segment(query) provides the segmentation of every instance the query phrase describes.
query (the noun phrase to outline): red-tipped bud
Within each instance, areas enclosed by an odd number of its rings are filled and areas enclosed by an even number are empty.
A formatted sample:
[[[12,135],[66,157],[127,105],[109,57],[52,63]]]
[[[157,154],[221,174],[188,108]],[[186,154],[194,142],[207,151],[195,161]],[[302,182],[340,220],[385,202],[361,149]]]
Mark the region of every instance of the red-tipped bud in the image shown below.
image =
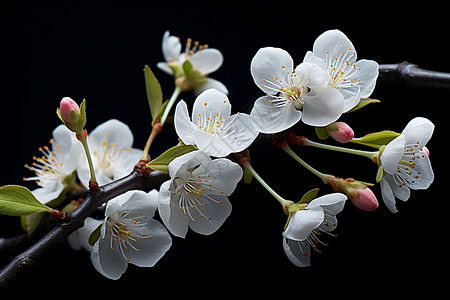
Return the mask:
[[[357,207],[362,210],[368,211],[372,211],[378,208],[379,204],[377,199],[372,190],[366,187],[366,188],[357,189],[357,190],[353,192],[354,196],[353,197],[349,197],[353,204]]]
[[[57,113],[62,122],[72,131],[80,135],[83,134],[84,127],[86,123],[85,102],[82,103],[80,108],[77,103],[70,98],[66,97],[60,101],[60,106],[57,110]]]
[[[60,108],[61,116],[64,122],[67,123],[74,123],[75,120],[72,119],[72,110],[75,110],[78,115],[80,114],[80,109],[77,103],[70,98],[66,97],[61,100],[60,104]]]
[[[334,139],[337,141],[341,143],[347,143],[351,141],[354,137],[354,133],[351,127],[347,124],[343,122],[336,122],[327,127],[329,135]]]
[[[378,208],[379,204],[377,199],[373,192],[364,183],[350,178],[345,180],[341,178],[335,178],[330,181],[330,183],[334,190],[345,193],[353,204],[358,208],[362,210],[368,211],[372,211]]]

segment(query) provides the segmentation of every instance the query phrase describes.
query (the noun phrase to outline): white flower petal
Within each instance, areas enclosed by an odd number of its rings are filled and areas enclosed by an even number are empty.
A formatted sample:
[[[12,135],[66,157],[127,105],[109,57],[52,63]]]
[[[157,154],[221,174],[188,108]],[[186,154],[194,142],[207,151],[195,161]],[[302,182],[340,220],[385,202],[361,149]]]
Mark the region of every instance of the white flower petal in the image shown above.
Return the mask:
[[[342,211],[343,208],[347,197],[345,194],[339,193],[332,193],[317,198],[313,200],[307,205],[305,209],[310,209],[314,207],[318,207],[319,206],[324,207],[326,206],[328,210],[330,210],[333,214],[337,214]]]
[[[251,73],[257,86],[266,93],[273,95],[279,92],[279,87],[281,86],[278,80],[285,80],[288,71],[291,75],[293,71],[293,61],[289,53],[280,48],[267,47],[259,49],[255,56],[253,58],[251,64]]]
[[[206,177],[207,182],[204,182],[211,186],[211,190],[208,191],[208,195],[220,195],[229,196],[235,189],[237,184],[241,179],[243,175],[242,168],[238,164],[234,163],[227,159],[223,158],[218,158],[204,163],[199,166],[192,174],[193,176]]]
[[[103,221],[88,217],[85,221],[83,227],[77,230],[70,235],[67,240],[72,249],[76,250],[80,250],[83,248],[89,252],[92,250],[92,246],[89,243],[89,238],[92,233]]]
[[[59,162],[62,163],[61,167],[65,174],[71,174],[75,170],[79,163],[83,155],[83,148],[81,143],[77,139],[76,141],[75,133],[71,132],[65,125],[59,125],[53,132],[54,141],[52,144],[52,149],[54,153],[58,153],[58,158],[62,157],[63,161]]]
[[[402,134],[387,144],[380,158],[381,163],[384,170],[389,174],[395,174],[399,163],[404,153],[405,139],[404,135]]]
[[[192,137],[193,132],[196,128],[195,124],[193,124],[189,118],[189,114],[187,106],[185,102],[182,99],[177,105],[175,110],[174,121],[175,129],[178,135],[185,145],[192,145],[195,143]]]
[[[206,193],[207,194],[192,197],[197,197],[198,204],[187,208],[189,211],[189,227],[194,231],[200,234],[209,235],[215,232],[220,228],[231,213],[232,207],[227,197],[220,195],[214,195]]]
[[[92,131],[88,136],[89,146],[95,149],[89,149],[92,151],[99,149],[102,142],[106,143],[107,145],[114,144],[120,144],[120,147],[124,149],[132,147],[133,141],[133,135],[129,127],[124,123],[115,119],[112,119],[101,124]]]
[[[297,123],[302,117],[302,112],[298,110],[289,102],[286,107],[275,106],[269,101],[274,98],[267,96],[263,96],[256,100],[256,101],[250,115],[253,126],[260,132],[269,134],[274,133],[280,132],[291,127]]]
[[[206,77],[206,83],[195,89],[194,94],[197,96],[206,90],[211,89],[215,89],[227,95],[229,94],[229,92],[225,85],[221,82],[212,78]]]
[[[376,82],[379,74],[379,67],[378,63],[372,60],[368,60],[362,59],[355,63],[355,69],[359,71],[354,73],[354,79],[351,75],[347,80],[353,80],[358,83],[357,85],[360,89],[360,97],[365,98],[369,97],[372,93],[375,87]]]
[[[173,71],[172,70],[168,65],[166,62],[158,62],[157,65],[158,68],[169,75],[173,75]]]
[[[248,115],[241,112],[238,116],[233,115],[228,119],[234,120],[232,125],[230,129],[237,129],[233,134],[229,135],[228,139],[232,142],[236,142],[233,147],[234,151],[232,152],[240,152],[244,150],[250,146],[257,137],[259,133],[253,125],[251,117]],[[227,127],[227,121],[225,125]],[[236,118],[233,117],[236,116]]]
[[[228,117],[231,113],[231,105],[228,98],[225,94],[218,91],[214,89],[208,89],[199,95],[196,99],[194,103],[192,115],[192,121],[194,124],[198,124],[199,116],[206,116],[212,118],[216,117],[215,113],[223,117]]]
[[[315,41],[313,47],[313,51],[314,55],[319,57],[323,59],[327,59],[327,51],[331,54],[332,58],[339,55],[340,53],[345,52],[345,53],[351,49],[355,52],[354,47],[350,40],[349,40],[345,34],[338,30],[328,30],[320,35]],[[356,53],[350,62],[348,63],[353,64],[356,60]]]
[[[115,280],[119,279],[124,272],[126,271],[128,264],[124,258],[119,251],[112,251],[110,247],[110,237],[106,236],[104,239],[100,238],[94,245],[91,252],[91,260],[96,270],[107,278]]]
[[[319,206],[304,210],[300,210],[294,213],[291,217],[288,225],[284,233],[284,237],[297,241],[302,241],[306,239],[310,235],[312,231],[316,228],[323,222],[324,218],[324,213],[323,209]]]
[[[394,196],[399,199],[403,201],[407,201],[409,199],[410,195],[410,188],[406,185],[401,184],[401,185],[395,182],[394,178],[395,174],[394,176],[387,174],[383,176],[384,184],[389,184],[390,189],[391,189]],[[390,197],[389,191],[387,191],[387,195]]]
[[[392,176],[390,175],[385,175],[381,181],[380,180],[380,184],[382,195],[383,200],[388,209],[393,213],[396,213],[397,211],[395,204],[395,197],[389,183],[386,181],[384,177],[388,176]]]
[[[302,121],[306,124],[312,126],[317,126],[321,127],[326,126],[335,121],[342,115],[344,107],[344,99],[341,93],[337,90],[329,86],[324,88],[318,87],[313,88],[310,93],[304,96],[304,100]]]
[[[314,88],[314,87],[318,86],[323,88],[327,86],[329,79],[329,73],[324,72],[320,67],[312,63],[306,62],[304,62],[300,64],[295,68],[295,72],[298,77],[302,76],[306,78],[307,85]]]
[[[137,241],[133,243],[133,247],[128,247],[124,252],[125,256],[131,261],[129,262],[140,267],[153,267],[164,255],[171,246],[172,242],[171,238],[165,227],[159,222],[153,219],[149,219],[146,223],[143,228],[139,228],[139,232],[145,233],[148,237],[146,238],[141,238]]]
[[[208,49],[203,49],[196,52],[191,56],[190,61],[194,69],[199,70],[202,75],[206,75],[211,73],[219,69],[223,62],[223,56],[219,50],[211,48],[206,48]]]
[[[186,173],[187,170],[194,168],[198,166],[202,163],[207,162],[211,160],[207,154],[200,150],[195,150],[183,155],[176,158],[170,162],[168,167],[171,178],[182,177],[183,173]]]
[[[295,265],[299,267],[305,267],[310,266],[310,246],[308,242],[302,241],[296,241],[283,237],[283,248],[289,260]]]
[[[182,46],[180,42],[178,37],[172,36],[170,36],[170,32],[166,31],[163,36],[162,45],[162,50],[164,58],[167,62],[174,61],[178,61],[181,52],[181,48]]]
[[[208,155],[216,157],[224,157],[228,155],[233,152],[236,152],[233,144],[228,141],[227,139],[223,139],[215,135],[213,135],[207,132],[199,131],[194,131],[192,135],[196,145],[199,149],[207,153]]]
[[[409,122],[405,128],[402,133],[405,137],[405,146],[412,145],[411,148],[421,149],[427,144],[433,133],[435,125],[429,120],[425,118],[421,117],[416,117]]]
[[[45,184],[44,187],[33,190],[32,193],[41,203],[46,204],[51,201],[59,197],[64,188],[64,184],[60,181],[53,181],[49,183],[51,184]]]

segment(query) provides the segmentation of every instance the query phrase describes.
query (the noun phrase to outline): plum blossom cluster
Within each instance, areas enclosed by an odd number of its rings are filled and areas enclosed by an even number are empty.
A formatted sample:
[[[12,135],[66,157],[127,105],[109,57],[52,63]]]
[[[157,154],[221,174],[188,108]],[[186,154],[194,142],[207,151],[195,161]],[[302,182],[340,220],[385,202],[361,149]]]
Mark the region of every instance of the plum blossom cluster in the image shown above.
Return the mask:
[[[134,136],[127,125],[115,119],[102,123],[89,133],[86,129],[86,109],[84,100],[80,106],[68,97],[62,99],[57,114],[63,123],[54,130],[50,145],[38,149],[42,154],[24,167],[35,173],[25,181],[35,181],[38,187],[30,192],[34,198],[27,201],[37,207],[34,212],[17,212],[26,201],[0,207],[0,213],[20,215],[25,229],[30,236],[38,229],[42,214],[58,207],[66,214],[78,208],[81,200],[67,200],[66,196],[82,191],[100,192],[101,187],[126,176],[137,169],[147,177],[153,170],[166,173],[168,179],[155,190],[140,190],[132,187],[100,207],[102,218],[87,217],[83,226],[68,236],[68,242],[74,250],[89,250],[94,268],[105,277],[115,280],[120,278],[130,263],[140,267],[152,267],[165,255],[172,245],[172,236],[185,238],[190,230],[201,235],[213,235],[224,223],[232,212],[231,196],[242,178],[249,184],[254,178],[280,203],[287,218],[284,230],[280,230],[282,245],[288,259],[296,266],[305,267],[311,265],[311,252],[321,252],[322,235],[332,235],[337,226],[337,217],[349,199],[358,209],[373,211],[379,207],[377,197],[370,187],[376,185],[351,178],[345,179],[318,171],[293,151],[289,145],[313,147],[367,157],[378,166],[375,179],[380,185],[382,199],[390,212],[397,213],[396,200],[409,200],[411,190],[427,189],[434,180],[427,144],[433,134],[434,124],[422,116],[412,119],[401,133],[385,130],[357,138],[349,125],[339,120],[341,116],[378,101],[369,98],[375,87],[379,66],[375,61],[357,58],[355,46],[340,30],[329,30],[320,35],[298,65],[287,51],[272,46],[258,49],[249,66],[255,85],[265,94],[255,101],[250,114],[233,112],[226,85],[208,76],[222,66],[223,58],[221,51],[188,39],[183,53],[180,39],[165,32],[162,41],[162,51],[165,61],[157,63],[157,67],[174,78],[175,90],[168,102],[163,102],[159,83],[151,71],[146,73],[147,93],[152,114],[152,131],[144,151],[133,148]],[[319,189],[310,190],[297,202],[285,199],[269,186],[253,167],[250,161],[249,149],[261,133],[324,183],[332,187],[333,192],[317,197]],[[197,96],[190,109],[187,101],[180,100],[175,107],[173,124],[179,143],[151,161],[148,155],[151,143],[159,133],[180,93],[193,90]],[[355,143],[371,147],[372,152],[316,142],[295,133],[295,124],[314,126],[319,139],[331,137],[339,143]],[[0,204],[11,202],[8,189],[2,189]]]

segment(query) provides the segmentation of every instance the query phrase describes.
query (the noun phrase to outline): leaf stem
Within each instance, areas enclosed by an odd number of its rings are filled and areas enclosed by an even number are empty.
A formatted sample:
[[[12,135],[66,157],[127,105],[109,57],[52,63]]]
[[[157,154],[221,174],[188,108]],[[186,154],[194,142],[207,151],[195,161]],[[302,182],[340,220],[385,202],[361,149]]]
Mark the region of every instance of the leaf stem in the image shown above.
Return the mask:
[[[334,151],[352,154],[366,157],[372,160],[373,161],[374,156],[377,156],[379,152],[377,151],[365,151],[342,147],[329,145],[311,141],[309,139],[305,139],[303,143],[303,146],[308,146]]]
[[[242,163],[245,169],[249,170],[255,179],[257,179],[262,186],[282,205],[284,207],[290,203],[293,202],[285,199],[277,193],[265,182],[253,168],[250,163],[249,161]]]
[[[167,119],[169,113],[176,100],[180,94],[182,90],[182,87],[177,85],[167,105],[164,110],[164,112],[161,119],[161,126],[164,126],[165,122]]]

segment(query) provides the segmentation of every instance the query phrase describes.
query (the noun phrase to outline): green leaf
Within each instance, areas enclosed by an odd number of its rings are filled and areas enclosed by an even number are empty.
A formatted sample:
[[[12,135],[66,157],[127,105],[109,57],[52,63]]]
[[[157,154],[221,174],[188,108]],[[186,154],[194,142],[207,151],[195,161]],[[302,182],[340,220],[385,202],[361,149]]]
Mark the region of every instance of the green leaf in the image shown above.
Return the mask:
[[[178,145],[169,149],[163,153],[158,157],[147,164],[147,168],[149,168],[169,174],[168,165],[172,160],[178,157],[198,149],[198,148],[192,145],[188,145],[182,144],[183,145]]]
[[[364,145],[378,149],[379,149],[380,146],[385,145],[387,144],[400,135],[400,134],[393,131],[382,131],[374,133],[368,134],[363,137],[359,138],[355,138],[351,140],[351,142]]]
[[[381,101],[374,99],[366,98],[362,98],[359,103],[349,111],[347,113],[353,112],[363,107],[364,107],[369,104],[374,103],[378,103]]]
[[[315,130],[318,137],[323,140],[327,139],[329,137],[329,133],[327,127],[316,127]]]
[[[185,75],[186,79],[184,85],[190,89],[195,89],[202,85],[206,83],[207,81],[200,71],[196,69],[194,69],[192,65],[189,61],[190,60],[186,60],[183,64],[183,68]]]
[[[147,96],[153,123],[158,117],[159,112],[160,114],[163,99],[161,87],[157,79],[154,74],[151,70],[148,65],[145,65],[144,70],[145,83],[146,87]]]
[[[101,230],[103,223],[101,223],[90,235],[88,241],[89,245],[93,246],[98,239],[99,239],[101,234]]]
[[[4,214],[14,216],[22,216],[40,212],[51,212],[53,209],[45,205],[38,201],[30,191],[26,188],[21,186],[13,185],[8,185],[6,186],[0,187],[0,214]]]
[[[253,174],[246,168],[244,168],[243,173],[243,178],[244,184],[251,184],[251,183],[253,179]]]
[[[376,182],[379,183],[381,180],[384,174],[384,171],[381,165],[380,165],[377,172],[376,178]]]
[[[45,222],[48,218],[48,213],[44,213],[40,212],[42,213],[37,213],[24,216],[21,216],[21,223],[22,227],[29,237],[31,237],[43,226]]]
[[[307,203],[307,204],[311,202],[317,195],[319,191],[319,188],[314,188],[316,189],[313,189],[304,194],[304,195],[300,201],[297,203]]]

